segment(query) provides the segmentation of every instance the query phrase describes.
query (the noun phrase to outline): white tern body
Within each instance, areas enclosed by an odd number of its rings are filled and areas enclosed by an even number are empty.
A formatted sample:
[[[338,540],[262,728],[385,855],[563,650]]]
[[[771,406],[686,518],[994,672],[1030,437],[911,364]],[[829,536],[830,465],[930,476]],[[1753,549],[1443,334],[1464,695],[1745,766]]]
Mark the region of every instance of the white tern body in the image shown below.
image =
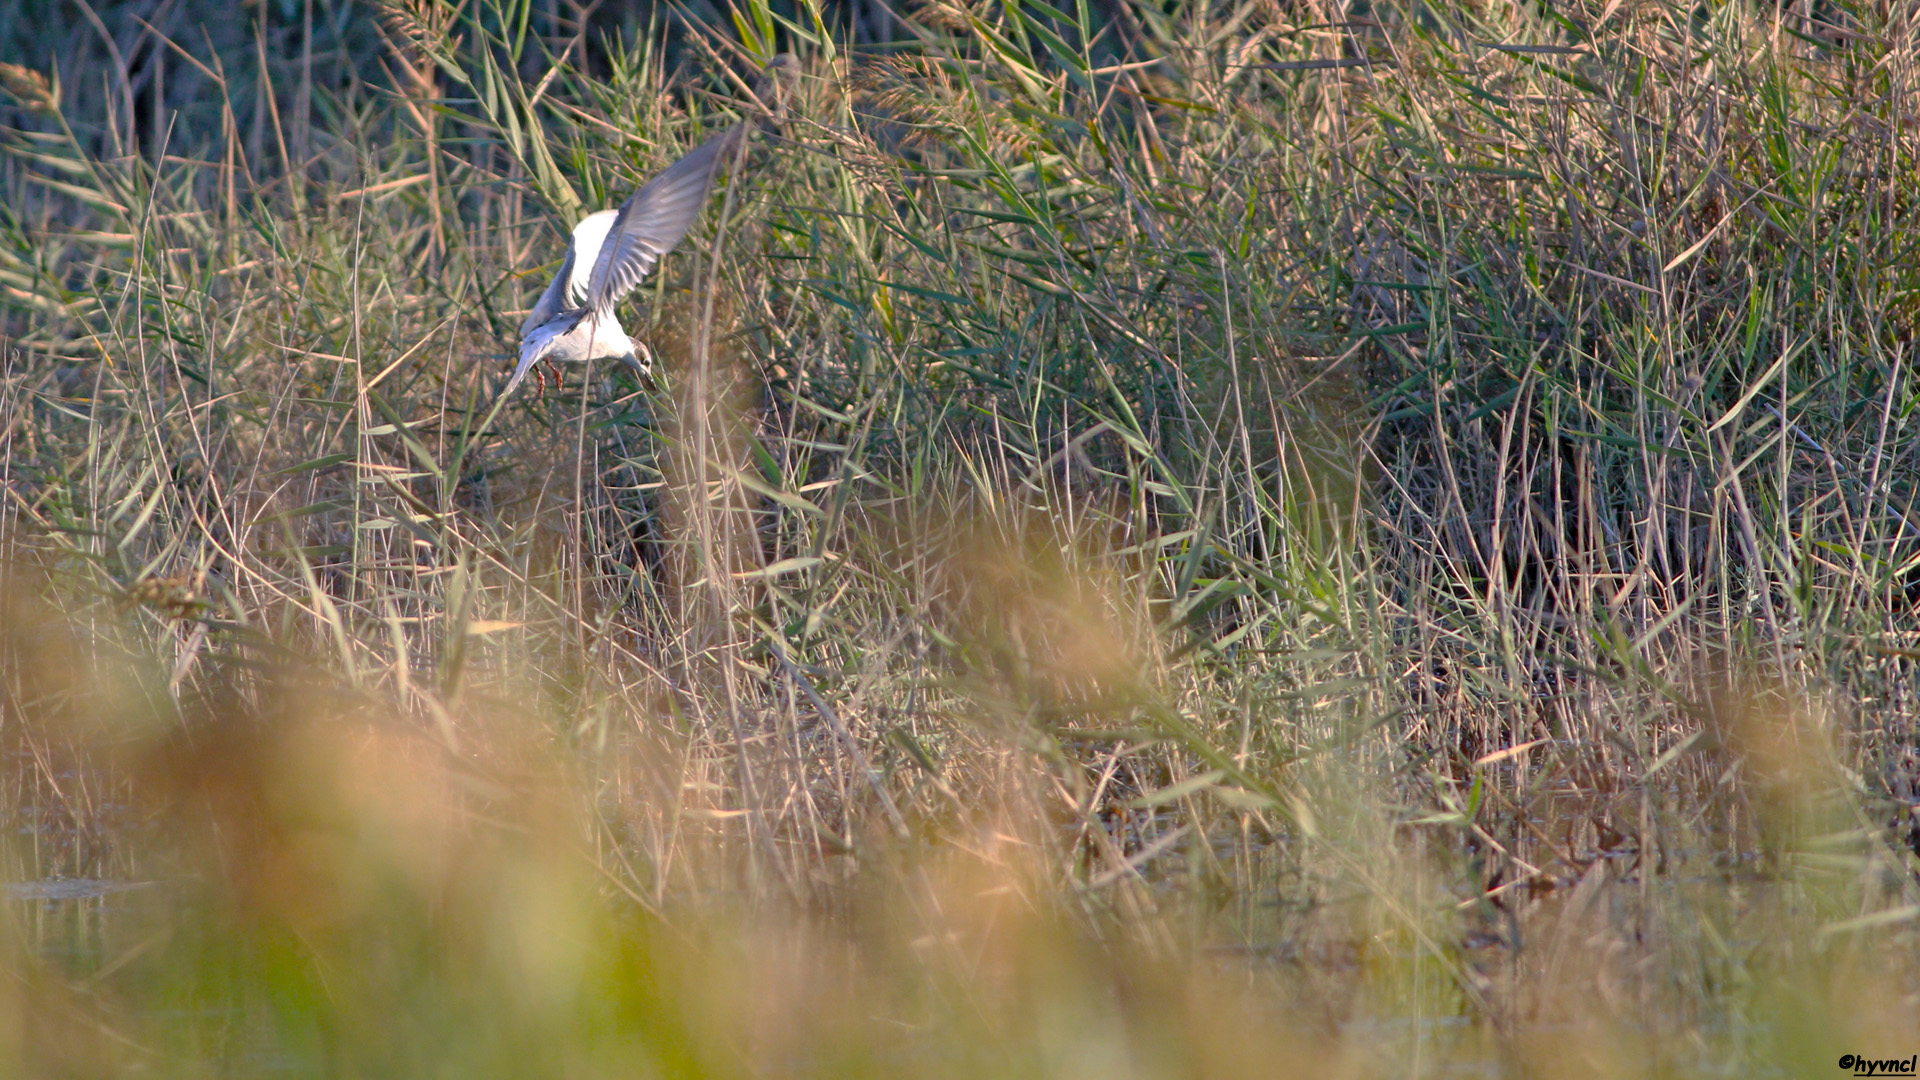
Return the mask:
[[[720,162],[733,153],[746,132],[738,126],[707,141],[650,181],[616,210],[593,212],[575,226],[563,265],[521,326],[522,342],[519,361],[503,395],[512,393],[537,363],[616,359],[646,373],[643,350],[624,333],[615,307],[687,233],[703,205]]]
[[[538,362],[581,362],[606,358],[623,361],[643,373],[648,371],[645,348],[630,339],[619,322],[615,307],[685,236],[705,202],[715,173],[722,163],[736,156],[756,122],[747,120],[707,140],[648,182],[617,209],[591,213],[574,227],[565,261],[521,327],[522,343],[518,364],[501,397],[511,394]],[[795,78],[799,67],[791,55],[780,54],[766,68],[764,86],[754,93],[773,107],[775,117],[783,114],[780,80]]]

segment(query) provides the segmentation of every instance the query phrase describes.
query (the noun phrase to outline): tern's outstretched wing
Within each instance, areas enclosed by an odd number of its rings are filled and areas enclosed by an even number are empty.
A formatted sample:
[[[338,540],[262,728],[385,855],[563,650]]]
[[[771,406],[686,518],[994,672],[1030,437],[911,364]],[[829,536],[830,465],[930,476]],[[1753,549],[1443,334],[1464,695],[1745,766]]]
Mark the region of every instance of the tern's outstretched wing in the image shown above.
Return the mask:
[[[568,282],[574,275],[576,256],[574,246],[570,244],[565,258],[555,277],[536,302],[519,330],[523,340],[538,327],[552,319],[568,306]]]
[[[594,262],[585,300],[591,309],[609,314],[621,298],[649,274],[661,257],[678,245],[690,228],[703,205],[719,165],[734,153],[747,133],[744,127],[736,126],[704,142],[646,184],[623,204]]]
[[[588,215],[574,227],[566,256],[555,277],[536,303],[519,330],[523,340],[540,326],[564,311],[582,306],[585,302],[590,276],[608,231],[618,216],[618,210],[605,210]]]

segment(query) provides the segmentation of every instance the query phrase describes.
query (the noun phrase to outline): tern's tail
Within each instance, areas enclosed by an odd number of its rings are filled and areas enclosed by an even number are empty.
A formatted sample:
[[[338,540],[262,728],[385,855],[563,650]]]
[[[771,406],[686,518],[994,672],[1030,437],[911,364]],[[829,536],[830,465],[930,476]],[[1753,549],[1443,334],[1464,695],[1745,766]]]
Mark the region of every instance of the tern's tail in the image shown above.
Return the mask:
[[[509,382],[499,396],[504,398],[512,394],[535,365],[553,351],[558,339],[571,330],[587,315],[587,310],[583,308],[563,312],[536,327],[524,337],[518,363]]]

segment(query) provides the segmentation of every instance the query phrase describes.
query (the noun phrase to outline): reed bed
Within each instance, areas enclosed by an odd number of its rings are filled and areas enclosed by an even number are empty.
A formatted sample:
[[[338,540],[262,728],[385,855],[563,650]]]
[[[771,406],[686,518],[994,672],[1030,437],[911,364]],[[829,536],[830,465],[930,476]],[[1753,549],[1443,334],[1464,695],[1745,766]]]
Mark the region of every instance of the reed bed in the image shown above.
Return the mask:
[[[1888,1060],[1919,1052],[1920,560],[1912,350],[1918,279],[1913,5],[1176,4],[934,0],[909,10],[783,2],[601,13],[531,0],[260,3],[221,23],[178,1],[33,4],[0,15],[0,741],[6,745],[0,1053],[20,1075],[1460,1075],[1831,1075],[1843,1053]],[[757,107],[745,89],[775,50],[801,57],[797,96],[625,315],[659,360],[651,380],[607,364],[502,403],[520,320],[562,256],[567,228]]]

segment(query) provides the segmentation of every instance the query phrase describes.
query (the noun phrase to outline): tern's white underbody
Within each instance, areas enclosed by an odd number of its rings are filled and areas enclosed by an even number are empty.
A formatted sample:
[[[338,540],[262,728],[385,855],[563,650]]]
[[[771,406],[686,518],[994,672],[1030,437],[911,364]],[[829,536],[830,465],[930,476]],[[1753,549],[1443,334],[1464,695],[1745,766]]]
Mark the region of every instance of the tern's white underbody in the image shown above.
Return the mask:
[[[645,373],[647,369],[641,358],[642,347],[629,338],[616,317],[597,313],[589,309],[575,309],[549,320],[528,333],[523,343],[522,366],[527,367],[543,359],[558,363],[575,363],[605,359],[619,360]]]

